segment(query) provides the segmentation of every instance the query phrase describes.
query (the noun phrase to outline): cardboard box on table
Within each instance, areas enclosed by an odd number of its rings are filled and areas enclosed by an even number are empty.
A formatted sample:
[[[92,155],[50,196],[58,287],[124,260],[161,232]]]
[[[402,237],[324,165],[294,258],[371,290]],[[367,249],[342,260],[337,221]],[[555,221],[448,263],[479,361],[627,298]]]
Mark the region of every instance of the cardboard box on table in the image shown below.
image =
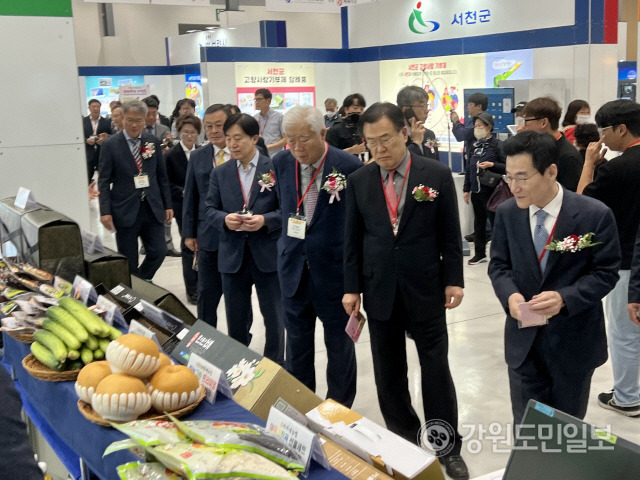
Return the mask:
[[[202,320],[198,320],[173,351],[173,358],[186,365],[191,353],[195,353],[221,370],[228,378],[236,402],[243,406],[264,420],[268,418],[270,407],[281,397],[297,410],[305,412],[319,405],[322,400],[280,366],[224,334]],[[253,375],[238,377],[228,373],[229,371],[253,373]]]
[[[346,407],[334,401],[329,399],[310,411],[306,414],[310,428],[363,459],[372,463],[375,467],[399,480],[411,479],[418,480],[443,480],[444,476],[439,462],[436,457],[413,444]]]
[[[115,297],[119,304],[130,308],[136,308],[142,299],[158,307],[183,321],[186,325],[191,326],[196,322],[196,318],[180,300],[167,290],[144,280],[134,275],[131,275],[131,287],[121,283],[111,289],[111,294]]]
[[[94,285],[102,284],[109,290],[121,283],[126,286],[131,287],[131,277],[127,258],[121,254],[105,247],[103,253],[84,254],[85,278]]]
[[[43,206],[28,210],[23,210],[14,206],[15,196],[0,201],[0,236],[2,243],[11,241],[16,248],[18,256],[23,260],[46,271],[72,282],[76,275],[84,275],[84,266],[82,242],[80,229],[76,222],[60,213]]]

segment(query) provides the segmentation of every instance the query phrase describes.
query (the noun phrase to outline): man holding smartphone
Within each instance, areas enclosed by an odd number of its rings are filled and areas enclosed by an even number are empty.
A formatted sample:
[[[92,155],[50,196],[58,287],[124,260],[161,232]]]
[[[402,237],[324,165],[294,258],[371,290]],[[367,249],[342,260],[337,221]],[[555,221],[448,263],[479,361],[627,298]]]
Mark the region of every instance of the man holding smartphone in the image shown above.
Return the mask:
[[[413,154],[432,159],[439,160],[438,144],[434,132],[426,127],[425,125],[429,112],[429,97],[426,91],[418,86],[413,85],[402,88],[397,95],[397,104],[402,110],[406,120],[406,126],[409,133],[409,137],[406,144],[408,150]]]

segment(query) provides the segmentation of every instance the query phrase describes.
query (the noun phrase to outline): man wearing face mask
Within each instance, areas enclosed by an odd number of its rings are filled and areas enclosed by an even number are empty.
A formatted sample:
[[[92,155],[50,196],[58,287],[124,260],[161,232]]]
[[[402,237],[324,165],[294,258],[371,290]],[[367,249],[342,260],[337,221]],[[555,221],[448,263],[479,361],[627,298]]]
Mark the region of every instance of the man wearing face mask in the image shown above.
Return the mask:
[[[466,170],[463,188],[463,197],[466,204],[472,203],[474,214],[474,227],[475,233],[474,240],[475,250],[474,255],[468,262],[469,266],[487,262],[486,249],[487,237],[485,228],[487,219],[493,224],[495,214],[487,209],[487,203],[505,171],[506,159],[502,151],[502,142],[498,140],[493,132],[494,120],[490,113],[484,112],[474,118],[474,136],[476,140],[470,153],[470,159],[469,166]]]
[[[341,118],[338,112],[337,100],[333,98],[327,98],[324,103],[326,112],[324,118],[325,128],[329,128],[340,121]]]
[[[366,106],[365,98],[361,95],[356,93],[347,96],[343,102],[344,116],[341,121],[336,123],[327,131],[326,140],[330,145],[347,152],[359,156],[367,151],[361,133],[358,129],[358,121]]]

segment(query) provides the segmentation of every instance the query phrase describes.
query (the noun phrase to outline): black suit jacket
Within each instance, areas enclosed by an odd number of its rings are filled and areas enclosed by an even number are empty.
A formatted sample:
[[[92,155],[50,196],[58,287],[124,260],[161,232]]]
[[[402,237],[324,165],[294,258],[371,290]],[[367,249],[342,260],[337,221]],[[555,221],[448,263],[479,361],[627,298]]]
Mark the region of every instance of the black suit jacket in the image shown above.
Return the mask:
[[[164,156],[169,184],[171,193],[171,197],[174,202],[182,202],[185,184],[188,161],[182,145],[178,142],[177,144],[165,152]]]
[[[99,198],[101,215],[113,215],[114,226],[129,227],[133,225],[137,217],[141,204],[142,189],[135,189],[134,176],[138,175],[138,170],[124,133],[121,132],[108,138],[103,144],[100,157],[98,185],[100,193]],[[145,189],[145,198],[158,222],[163,223],[166,216],[166,210],[172,208],[169,186],[162,153],[159,140],[154,137],[143,132],[141,136],[141,146],[148,144],[154,144],[154,154],[149,158],[143,158],[142,173],[149,175],[149,187]]]
[[[557,181],[566,189],[575,192],[577,188],[581,174],[583,165],[583,160],[577,149],[561,133],[561,137],[556,141],[557,157],[557,169],[558,167]]]
[[[347,179],[344,269],[346,294],[364,292],[364,307],[368,314],[378,320],[390,319],[398,286],[402,290],[406,313],[415,318],[422,318],[437,305],[441,309],[445,302],[444,286],[463,286],[462,246],[456,195],[453,179],[450,170],[439,162],[412,155],[412,162],[407,181],[407,189],[404,209],[401,216],[398,234],[394,236],[383,193],[380,170],[377,164],[372,163],[352,173]],[[434,201],[419,202],[413,198],[412,190],[420,184],[437,190],[439,194]]]
[[[421,145],[414,143],[410,135],[406,144],[408,150],[414,155],[421,156],[435,160],[439,160],[439,152],[436,139],[435,134],[432,130],[426,129],[423,141]],[[427,145],[427,141],[431,141],[434,145],[431,147]]]
[[[541,274],[532,238],[528,209],[519,209],[514,199],[509,199],[498,208],[493,230],[489,274],[496,294],[507,314],[505,330],[505,355],[507,363],[511,368],[520,367],[537,337],[548,347],[549,361],[560,362],[567,371],[581,371],[601,365],[607,360],[607,345],[601,299],[613,289],[619,277],[620,250],[614,216],[609,208],[600,202],[582,195],[575,194],[565,189],[562,206],[557,221],[553,239],[563,239],[572,234],[580,236],[591,232],[595,233],[592,241],[600,244],[574,252],[549,252],[544,275]],[[527,301],[542,291],[558,291],[566,306],[544,326],[519,329],[516,320],[509,315],[508,298],[514,293],[520,292]]]
[[[99,158],[101,146],[96,144],[92,145],[87,144],[86,140],[93,135],[93,129],[90,116],[83,117],[83,125],[85,149],[88,162],[97,161]],[[95,134],[98,135],[102,133],[106,133],[110,135],[112,131],[111,121],[103,117],[99,117],[97,129]]]

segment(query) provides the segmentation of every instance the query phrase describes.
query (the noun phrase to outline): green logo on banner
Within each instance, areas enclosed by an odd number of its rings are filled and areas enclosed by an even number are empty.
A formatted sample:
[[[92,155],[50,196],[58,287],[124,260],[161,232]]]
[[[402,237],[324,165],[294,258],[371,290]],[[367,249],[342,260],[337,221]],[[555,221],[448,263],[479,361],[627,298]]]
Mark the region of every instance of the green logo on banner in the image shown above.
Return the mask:
[[[418,2],[415,9],[414,8],[411,14],[410,14],[408,23],[410,29],[413,33],[420,34],[424,34],[432,32],[437,30],[440,28],[440,24],[437,22],[423,19],[423,12],[421,11],[422,3]]]

